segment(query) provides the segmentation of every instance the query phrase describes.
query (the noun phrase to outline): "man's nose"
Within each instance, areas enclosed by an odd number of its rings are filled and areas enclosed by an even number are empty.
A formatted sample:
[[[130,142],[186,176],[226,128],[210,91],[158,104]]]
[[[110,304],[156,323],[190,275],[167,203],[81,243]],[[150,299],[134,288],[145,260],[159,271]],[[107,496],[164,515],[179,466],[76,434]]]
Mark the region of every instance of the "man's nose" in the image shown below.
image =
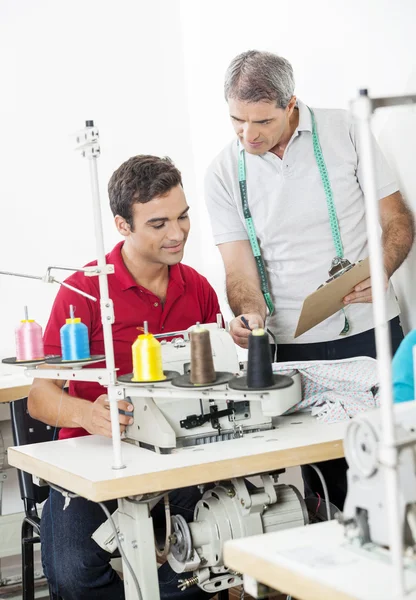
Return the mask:
[[[170,224],[167,235],[169,239],[180,242],[181,240],[182,242],[185,236],[185,233],[179,221],[174,221],[170,223]]]
[[[257,127],[252,124],[248,123],[244,125],[243,130],[243,136],[245,141],[251,143],[255,142],[259,136],[259,132]]]

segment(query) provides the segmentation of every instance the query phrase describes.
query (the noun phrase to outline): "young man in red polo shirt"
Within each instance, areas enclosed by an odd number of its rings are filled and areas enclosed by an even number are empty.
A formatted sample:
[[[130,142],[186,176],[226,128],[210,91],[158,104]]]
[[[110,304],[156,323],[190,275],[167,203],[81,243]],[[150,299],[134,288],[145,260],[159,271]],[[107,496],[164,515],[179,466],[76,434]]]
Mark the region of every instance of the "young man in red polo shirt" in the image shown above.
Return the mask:
[[[136,156],[123,163],[111,177],[108,188],[111,208],[117,229],[124,239],[107,256],[107,263],[115,265],[115,273],[108,276],[110,298],[114,304],[115,322],[112,326],[116,366],[119,374],[132,372],[131,347],[145,321],[153,334],[184,329],[198,321],[204,323],[214,322],[220,310],[216,294],[205,278],[190,267],[180,264],[190,226],[188,210],[180,173],[169,159],[150,156]],[[42,561],[45,574],[54,591],[66,600],[98,599],[103,600],[124,600],[124,585],[109,563],[111,556],[91,540],[91,535],[104,520],[105,516],[99,505],[81,498],[74,499],[63,512],[63,496],[52,490],[42,513],[41,535],[42,541]],[[60,427],[60,439],[92,434],[111,436],[110,414],[104,388],[95,383],[70,381],[68,394],[63,389],[64,381],[35,379],[30,392],[28,405],[31,416],[50,425]],[[76,306],[76,314],[88,328],[91,354],[104,354],[103,334],[99,304],[61,287],[57,295],[44,336],[45,354],[60,354],[60,329],[68,317],[70,304]],[[182,598],[197,600],[211,597],[196,587],[180,593],[176,576],[166,562],[159,570],[161,598],[171,600]],[[201,495],[194,487],[171,494],[171,502],[188,521],[192,518],[194,505]],[[67,282],[97,298],[101,295],[97,277],[85,277],[83,273],[76,273],[68,278]],[[164,518],[164,512],[158,504],[153,511],[154,521]],[[124,431],[131,417],[120,415],[120,430]],[[126,400],[119,403],[120,409],[133,410]],[[117,508],[116,502],[107,502],[110,512]]]

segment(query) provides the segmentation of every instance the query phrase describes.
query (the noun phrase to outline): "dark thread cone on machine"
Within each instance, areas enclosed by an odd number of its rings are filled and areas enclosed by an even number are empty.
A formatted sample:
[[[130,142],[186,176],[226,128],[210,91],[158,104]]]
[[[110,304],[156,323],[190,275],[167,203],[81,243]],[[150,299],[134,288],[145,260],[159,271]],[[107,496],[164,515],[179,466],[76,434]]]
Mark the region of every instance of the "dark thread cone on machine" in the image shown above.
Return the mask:
[[[216,375],[213,363],[211,344],[209,331],[204,329],[198,324],[190,334],[191,350],[191,359],[190,382],[196,385],[208,384],[214,382],[216,379]]]
[[[262,329],[256,329],[249,335],[247,374],[247,388],[264,388],[271,387],[274,382],[272,367],[272,361],[268,334]]]

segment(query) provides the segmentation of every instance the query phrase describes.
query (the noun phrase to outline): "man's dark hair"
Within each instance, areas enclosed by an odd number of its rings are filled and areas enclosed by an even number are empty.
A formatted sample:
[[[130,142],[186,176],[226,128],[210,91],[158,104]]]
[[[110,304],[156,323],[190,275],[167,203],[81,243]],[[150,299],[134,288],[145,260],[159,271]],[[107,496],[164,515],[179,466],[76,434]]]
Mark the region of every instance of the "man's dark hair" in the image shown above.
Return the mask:
[[[161,158],[149,155],[138,155],[124,162],[111,176],[108,186],[108,191],[111,209],[114,216],[119,215],[124,218],[133,231],[133,204],[138,203],[147,203],[156,197],[165,195],[173,188],[182,184],[181,174],[168,157]]]

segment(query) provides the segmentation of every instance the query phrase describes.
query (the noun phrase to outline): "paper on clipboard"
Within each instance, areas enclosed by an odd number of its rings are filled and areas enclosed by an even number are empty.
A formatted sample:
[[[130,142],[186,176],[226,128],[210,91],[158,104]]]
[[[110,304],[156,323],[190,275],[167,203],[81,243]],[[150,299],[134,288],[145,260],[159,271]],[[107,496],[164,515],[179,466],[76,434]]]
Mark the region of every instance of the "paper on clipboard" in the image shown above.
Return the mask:
[[[370,270],[369,259],[367,258],[358,263],[348,271],[323,286],[305,298],[294,337],[296,338],[334,314],[344,307],[342,300],[345,296],[349,294],[357,284],[370,277]]]

